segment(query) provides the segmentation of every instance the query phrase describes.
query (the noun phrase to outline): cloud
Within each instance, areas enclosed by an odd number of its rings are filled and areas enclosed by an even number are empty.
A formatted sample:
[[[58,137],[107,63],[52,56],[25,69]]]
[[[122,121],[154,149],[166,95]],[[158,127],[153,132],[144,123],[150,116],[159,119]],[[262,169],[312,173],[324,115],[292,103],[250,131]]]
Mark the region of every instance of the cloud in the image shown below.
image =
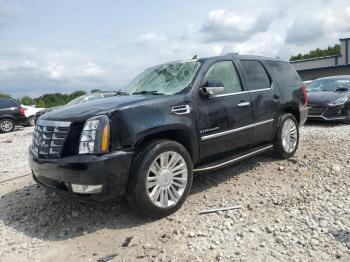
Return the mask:
[[[350,7],[340,10],[332,10],[328,9],[324,10],[318,10],[318,12],[307,12],[302,16],[295,19],[291,26],[287,29],[286,42],[288,44],[301,45],[309,45],[314,43],[323,42],[331,40],[334,42],[334,40],[342,36],[350,33]]]
[[[260,32],[265,32],[268,30],[271,23],[277,16],[271,12],[265,12],[261,14],[245,13],[237,13],[229,11],[225,9],[220,9],[209,12],[207,20],[202,27],[200,31],[204,34],[205,39],[209,42],[230,41],[244,41],[249,39],[253,35]]]
[[[164,43],[168,41],[168,39],[167,35],[163,34],[161,35],[153,33],[146,33],[148,34],[144,34],[140,36],[139,35],[138,41],[139,43],[144,44],[157,44]]]
[[[164,25],[152,24],[150,29],[147,24],[135,27],[132,23],[128,23],[127,33],[123,31],[113,32],[108,39],[91,33],[92,41],[79,42],[72,34],[71,28],[65,28],[62,40],[54,43],[45,39],[62,39],[53,37],[51,32],[43,32],[42,36],[34,41],[25,33],[21,35],[19,26],[14,30],[6,30],[17,33],[15,37],[2,40],[0,52],[0,90],[19,95],[41,93],[53,91],[62,92],[69,92],[79,89],[89,90],[94,88],[105,89],[119,89],[126,85],[136,74],[153,65],[175,60],[190,59],[195,55],[206,57],[235,52],[242,54],[252,54],[272,56],[278,55],[287,60],[290,55],[337,43],[339,37],[348,37],[350,32],[350,7],[347,0],[328,1],[324,0],[297,1],[285,0],[279,1],[269,0],[253,1],[228,3],[225,9],[216,9],[221,4],[212,4],[216,8],[209,11],[204,3],[200,11],[194,13],[190,16],[179,17],[178,21],[173,19],[169,21],[164,20]],[[29,5],[25,11],[22,6],[9,1],[0,0],[0,28],[11,25],[22,18],[24,14],[30,13]],[[79,39],[86,39],[85,31],[80,29]],[[57,46],[71,46],[76,48],[58,48]],[[15,45],[16,39],[23,46],[19,47]],[[100,24],[98,29],[103,31],[104,24]],[[42,47],[32,45],[38,41]],[[163,28],[169,28],[168,30],[159,31]],[[53,19],[52,23],[60,23]],[[29,26],[35,26],[33,21]]]
[[[82,89],[87,90],[95,88],[104,88],[109,89],[112,85],[112,81],[108,82],[108,78],[105,67],[109,64],[102,66],[91,57],[78,50],[46,49],[39,49],[32,47],[23,47],[4,55],[0,53],[0,87],[1,91],[6,91],[17,95],[17,89],[21,90],[20,95],[29,94],[33,95],[32,89],[37,91],[35,93],[39,94],[45,91],[65,92],[67,90],[73,90]],[[107,74],[112,75],[112,70]]]
[[[350,17],[350,6],[345,9],[348,17]]]
[[[4,27],[8,26],[15,22],[19,20],[20,18],[24,13],[24,8],[19,4],[15,3],[11,3],[7,1],[2,1],[0,0],[0,29]]]

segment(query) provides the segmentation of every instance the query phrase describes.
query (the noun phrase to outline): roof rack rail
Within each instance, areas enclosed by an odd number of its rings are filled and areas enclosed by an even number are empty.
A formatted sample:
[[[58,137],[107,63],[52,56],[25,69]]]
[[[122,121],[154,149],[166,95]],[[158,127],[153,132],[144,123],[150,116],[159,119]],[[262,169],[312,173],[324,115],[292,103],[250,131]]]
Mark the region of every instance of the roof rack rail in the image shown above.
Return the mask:
[[[225,54],[227,55],[239,55],[239,53],[237,52],[231,52],[229,53]]]

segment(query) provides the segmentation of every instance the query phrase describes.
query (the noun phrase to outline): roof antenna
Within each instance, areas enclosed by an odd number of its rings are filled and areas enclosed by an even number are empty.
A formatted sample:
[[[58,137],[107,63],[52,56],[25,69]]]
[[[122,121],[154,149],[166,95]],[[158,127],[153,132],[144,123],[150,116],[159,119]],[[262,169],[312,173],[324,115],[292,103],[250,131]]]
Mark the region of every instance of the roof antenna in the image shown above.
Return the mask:
[[[196,56],[195,54],[192,59],[194,60],[198,58],[197,54]]]

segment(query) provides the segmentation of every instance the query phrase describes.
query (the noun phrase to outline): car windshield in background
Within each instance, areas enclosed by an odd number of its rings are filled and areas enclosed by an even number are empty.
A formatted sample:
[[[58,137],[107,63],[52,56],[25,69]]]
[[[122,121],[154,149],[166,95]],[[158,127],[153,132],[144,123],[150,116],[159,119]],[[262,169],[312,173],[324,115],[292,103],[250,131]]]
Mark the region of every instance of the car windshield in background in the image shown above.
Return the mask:
[[[340,88],[346,88],[350,89],[350,78],[349,80],[345,79],[321,79],[319,80],[315,80],[307,87],[307,91],[310,92],[330,91],[335,91]]]
[[[190,85],[201,63],[193,61],[188,62],[183,62],[171,63],[162,65],[148,69],[136,77],[126,88],[129,93],[136,94],[146,94],[155,95],[159,94],[166,95],[170,95],[175,94],[180,92]]]
[[[65,105],[69,106],[70,105],[74,105],[79,103],[87,96],[82,96],[78,97],[74,99]]]

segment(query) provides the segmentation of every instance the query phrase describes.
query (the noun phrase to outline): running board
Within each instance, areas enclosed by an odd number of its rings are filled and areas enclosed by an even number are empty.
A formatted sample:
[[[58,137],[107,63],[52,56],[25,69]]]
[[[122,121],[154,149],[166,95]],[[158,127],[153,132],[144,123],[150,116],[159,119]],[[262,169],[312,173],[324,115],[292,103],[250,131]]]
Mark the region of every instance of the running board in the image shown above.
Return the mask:
[[[223,161],[219,161],[212,163],[211,164],[199,167],[193,170],[193,172],[196,172],[209,171],[225,167],[226,166],[233,164],[248,158],[264,152],[269,150],[273,148],[273,145],[269,145],[267,146],[261,147],[247,153],[243,155],[237,156],[228,160],[226,157]]]

